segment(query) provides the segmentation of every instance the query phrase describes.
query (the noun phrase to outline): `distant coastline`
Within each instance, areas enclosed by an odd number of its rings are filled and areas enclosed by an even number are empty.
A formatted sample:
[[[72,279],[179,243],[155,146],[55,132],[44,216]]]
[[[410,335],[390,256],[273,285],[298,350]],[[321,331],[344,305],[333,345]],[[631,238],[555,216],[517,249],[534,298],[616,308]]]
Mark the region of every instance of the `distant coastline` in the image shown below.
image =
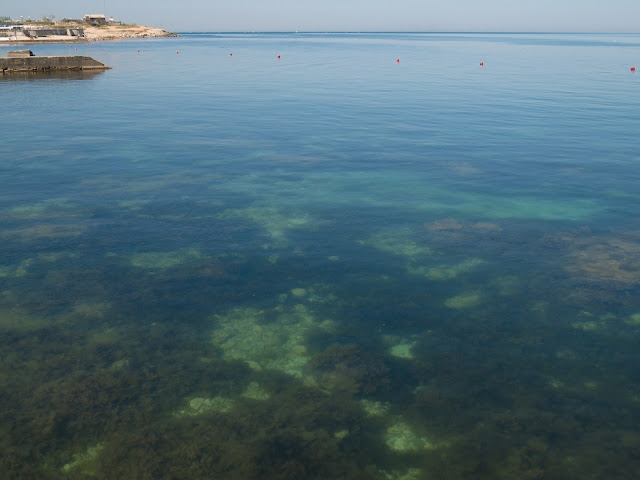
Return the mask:
[[[49,34],[41,36],[30,37],[21,32],[17,32],[9,37],[0,38],[0,45],[26,45],[56,43],[82,43],[125,40],[129,39],[152,38],[175,37],[181,36],[159,28],[150,27],[142,25],[104,25],[102,26],[82,26],[83,35],[54,35]],[[77,24],[69,28],[77,29]],[[66,28],[62,25],[61,29]]]

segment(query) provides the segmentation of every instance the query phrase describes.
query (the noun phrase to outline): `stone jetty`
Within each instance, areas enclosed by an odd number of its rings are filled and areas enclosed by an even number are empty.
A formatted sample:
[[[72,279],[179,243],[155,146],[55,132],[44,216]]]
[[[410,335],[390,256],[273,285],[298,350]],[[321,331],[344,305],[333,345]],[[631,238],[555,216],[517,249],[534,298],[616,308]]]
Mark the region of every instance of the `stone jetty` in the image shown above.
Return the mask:
[[[50,72],[67,71],[90,70],[101,70],[110,69],[110,67],[97,61],[90,57],[86,56],[35,56],[31,50],[9,51],[6,57],[0,57],[0,70],[3,74],[7,74],[23,72]]]

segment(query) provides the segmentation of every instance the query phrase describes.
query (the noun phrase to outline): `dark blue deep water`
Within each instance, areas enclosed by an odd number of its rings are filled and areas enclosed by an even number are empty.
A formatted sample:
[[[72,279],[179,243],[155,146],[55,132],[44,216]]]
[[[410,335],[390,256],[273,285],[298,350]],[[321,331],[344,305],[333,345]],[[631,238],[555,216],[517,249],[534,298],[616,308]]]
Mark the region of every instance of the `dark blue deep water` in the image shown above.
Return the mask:
[[[640,77],[629,68],[640,61],[640,35],[460,34],[187,34],[179,38],[94,44],[33,46],[36,55],[85,54],[114,67],[99,74],[2,76],[0,83],[0,475],[4,479],[393,479],[633,479],[640,468]]]

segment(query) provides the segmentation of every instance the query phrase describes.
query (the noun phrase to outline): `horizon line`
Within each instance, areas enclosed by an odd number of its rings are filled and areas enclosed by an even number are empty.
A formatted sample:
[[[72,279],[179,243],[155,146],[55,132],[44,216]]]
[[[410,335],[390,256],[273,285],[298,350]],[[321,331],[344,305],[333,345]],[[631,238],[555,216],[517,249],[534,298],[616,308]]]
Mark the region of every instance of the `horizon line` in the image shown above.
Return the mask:
[[[194,34],[203,33],[230,34],[280,34],[284,33],[307,34],[378,34],[388,33],[391,34],[395,33],[412,34],[554,34],[565,35],[578,34],[601,35],[638,35],[640,32],[619,32],[597,31],[486,31],[482,30],[474,31],[455,31],[451,30],[437,31],[403,30],[193,30],[189,31],[183,30],[179,30],[174,33]]]

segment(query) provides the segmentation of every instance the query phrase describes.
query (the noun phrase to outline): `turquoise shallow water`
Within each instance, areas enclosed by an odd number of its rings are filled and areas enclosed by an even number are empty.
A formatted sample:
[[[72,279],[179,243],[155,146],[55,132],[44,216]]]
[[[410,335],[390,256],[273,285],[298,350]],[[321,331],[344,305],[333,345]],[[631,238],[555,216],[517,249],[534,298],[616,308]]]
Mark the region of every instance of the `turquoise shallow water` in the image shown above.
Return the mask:
[[[640,35],[460,34],[187,34],[180,38],[83,45],[44,45],[32,48],[37,55],[86,53],[114,68],[99,74],[0,77],[0,96],[4,109],[0,147],[0,369],[0,470],[5,478],[158,478],[559,479],[634,478],[639,468],[640,372],[637,367],[640,336],[640,241],[637,134],[640,129],[640,77],[630,72],[640,45]]]

